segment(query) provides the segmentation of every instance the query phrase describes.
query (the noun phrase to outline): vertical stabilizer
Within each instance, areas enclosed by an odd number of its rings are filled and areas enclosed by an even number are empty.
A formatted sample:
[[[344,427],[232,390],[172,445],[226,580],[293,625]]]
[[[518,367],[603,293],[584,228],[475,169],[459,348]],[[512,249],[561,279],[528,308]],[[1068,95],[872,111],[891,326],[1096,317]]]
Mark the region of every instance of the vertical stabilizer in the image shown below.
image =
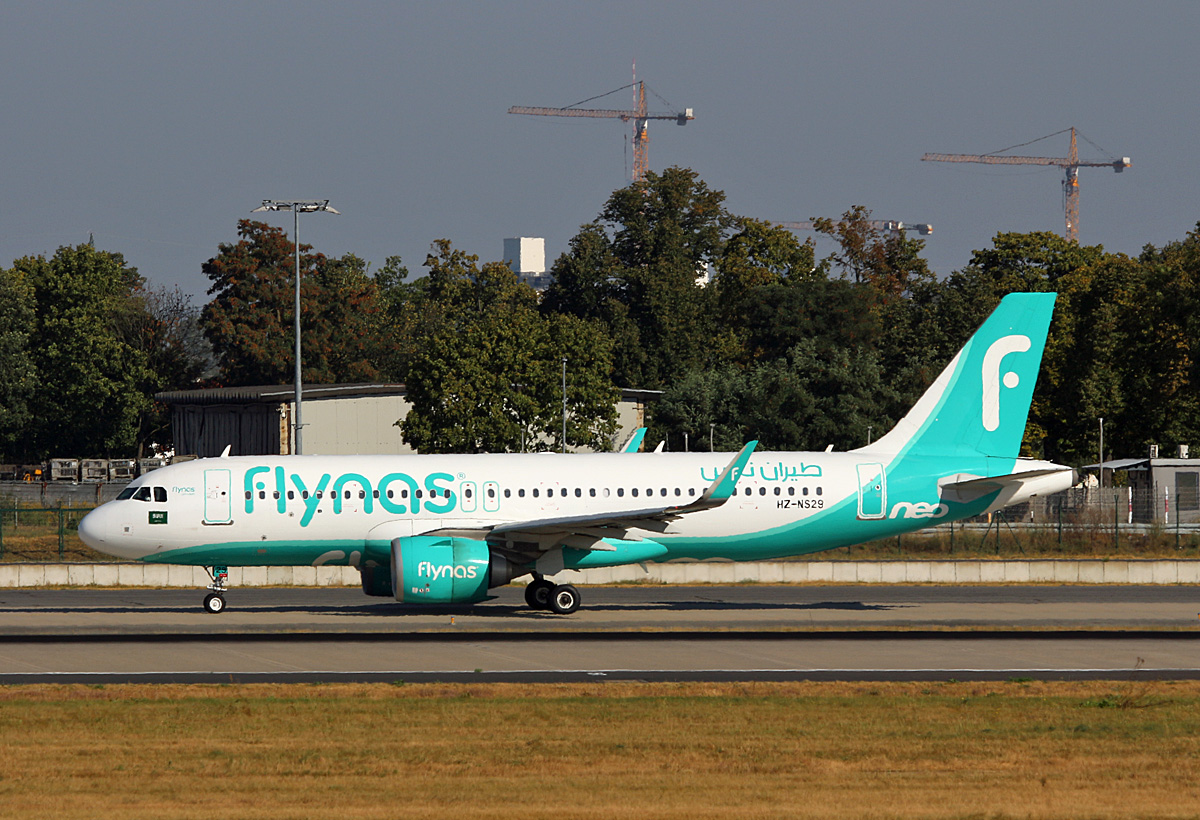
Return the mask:
[[[1056,298],[1056,293],[1016,293],[1007,295],[896,427],[865,450],[890,454],[907,453],[1012,457],[1018,456]]]

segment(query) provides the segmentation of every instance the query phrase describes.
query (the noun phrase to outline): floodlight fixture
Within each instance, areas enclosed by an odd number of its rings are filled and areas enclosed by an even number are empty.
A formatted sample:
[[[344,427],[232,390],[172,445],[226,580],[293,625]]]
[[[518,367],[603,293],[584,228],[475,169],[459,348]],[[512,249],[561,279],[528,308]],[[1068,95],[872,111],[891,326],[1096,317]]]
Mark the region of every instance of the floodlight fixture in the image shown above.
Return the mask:
[[[308,213],[320,211],[326,211],[340,215],[339,211],[329,205],[329,200],[276,200],[264,199],[261,206],[252,210],[252,212],[279,211],[295,211],[299,213]]]

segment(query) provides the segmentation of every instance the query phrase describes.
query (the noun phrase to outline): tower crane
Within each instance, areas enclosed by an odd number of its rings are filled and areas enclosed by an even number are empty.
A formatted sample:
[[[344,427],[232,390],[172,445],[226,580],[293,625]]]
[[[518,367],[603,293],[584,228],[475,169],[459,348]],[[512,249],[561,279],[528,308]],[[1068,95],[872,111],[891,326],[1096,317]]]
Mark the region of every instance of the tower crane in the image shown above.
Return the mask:
[[[1066,236],[1070,242],[1078,242],[1078,200],[1079,192],[1078,169],[1082,167],[1112,167],[1118,174],[1131,165],[1131,159],[1127,157],[1106,161],[1080,161],[1078,157],[1076,128],[1069,128],[1070,142],[1068,156],[1064,158],[999,155],[1003,152],[984,155],[926,153],[921,161],[964,162],[1003,165],[1031,165],[1056,166],[1066,169],[1063,184]],[[1061,131],[1047,136],[1053,137],[1065,132]]]
[[[907,223],[895,220],[870,220],[867,224],[874,229],[898,235],[901,231],[915,231],[922,235],[930,235],[933,231],[932,225],[925,223]],[[804,221],[794,221],[774,222],[778,226],[786,229],[807,231],[815,229],[814,222],[810,220]]]
[[[665,114],[653,114],[648,112],[646,101],[646,88],[643,80],[631,84],[599,96],[562,108],[518,106],[511,106],[507,113],[528,115],[603,118],[618,118],[625,122],[633,121],[633,135],[634,157],[633,182],[643,179],[648,169],[647,147],[649,140],[647,127],[649,120],[673,120],[681,126],[694,119],[693,109],[687,108],[681,112]],[[630,88],[635,88],[636,109],[589,109],[575,107],[589,101]]]

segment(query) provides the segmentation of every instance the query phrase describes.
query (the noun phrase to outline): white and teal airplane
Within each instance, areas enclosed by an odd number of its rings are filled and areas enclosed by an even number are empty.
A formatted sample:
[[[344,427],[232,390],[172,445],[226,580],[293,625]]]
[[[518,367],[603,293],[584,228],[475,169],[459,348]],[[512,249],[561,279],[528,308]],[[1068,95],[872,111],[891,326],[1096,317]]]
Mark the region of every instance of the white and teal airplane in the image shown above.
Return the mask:
[[[242,456],[210,458],[171,465],[133,480],[118,498],[89,513],[78,526],[81,540],[96,550],[125,559],[207,567],[213,578],[205,609],[223,611],[227,567],[257,565],[352,565],[361,571],[363,592],[407,603],[472,603],[487,599],[490,589],[530,575],[525,598],[530,607],[565,614],[577,610],[581,598],[575,586],[550,582],[560,571],[679,559],[759,560],[815,552],[892,536],[976,515],[1068,488],[1076,481],[1072,468],[1018,456],[1056,294],[1030,293],[1008,295],[894,429],[871,445],[851,452],[757,452],[754,440],[735,453],[482,454],[388,456]]]

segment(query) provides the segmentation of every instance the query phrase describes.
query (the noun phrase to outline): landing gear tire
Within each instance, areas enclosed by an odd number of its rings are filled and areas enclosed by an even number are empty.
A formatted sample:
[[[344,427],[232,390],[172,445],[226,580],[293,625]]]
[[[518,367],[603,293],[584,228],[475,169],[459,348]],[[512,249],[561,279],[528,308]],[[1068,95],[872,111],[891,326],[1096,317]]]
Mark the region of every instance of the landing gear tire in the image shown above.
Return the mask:
[[[215,593],[211,593],[204,598],[203,606],[206,612],[215,614],[220,613],[226,608],[226,604],[225,599],[220,595]]]
[[[535,610],[551,610],[551,596],[555,588],[553,583],[541,577],[530,582],[525,589],[525,599],[528,606]]]
[[[554,586],[550,599],[550,609],[556,614],[564,615],[573,613],[579,608],[581,601],[578,590],[571,584]]]

